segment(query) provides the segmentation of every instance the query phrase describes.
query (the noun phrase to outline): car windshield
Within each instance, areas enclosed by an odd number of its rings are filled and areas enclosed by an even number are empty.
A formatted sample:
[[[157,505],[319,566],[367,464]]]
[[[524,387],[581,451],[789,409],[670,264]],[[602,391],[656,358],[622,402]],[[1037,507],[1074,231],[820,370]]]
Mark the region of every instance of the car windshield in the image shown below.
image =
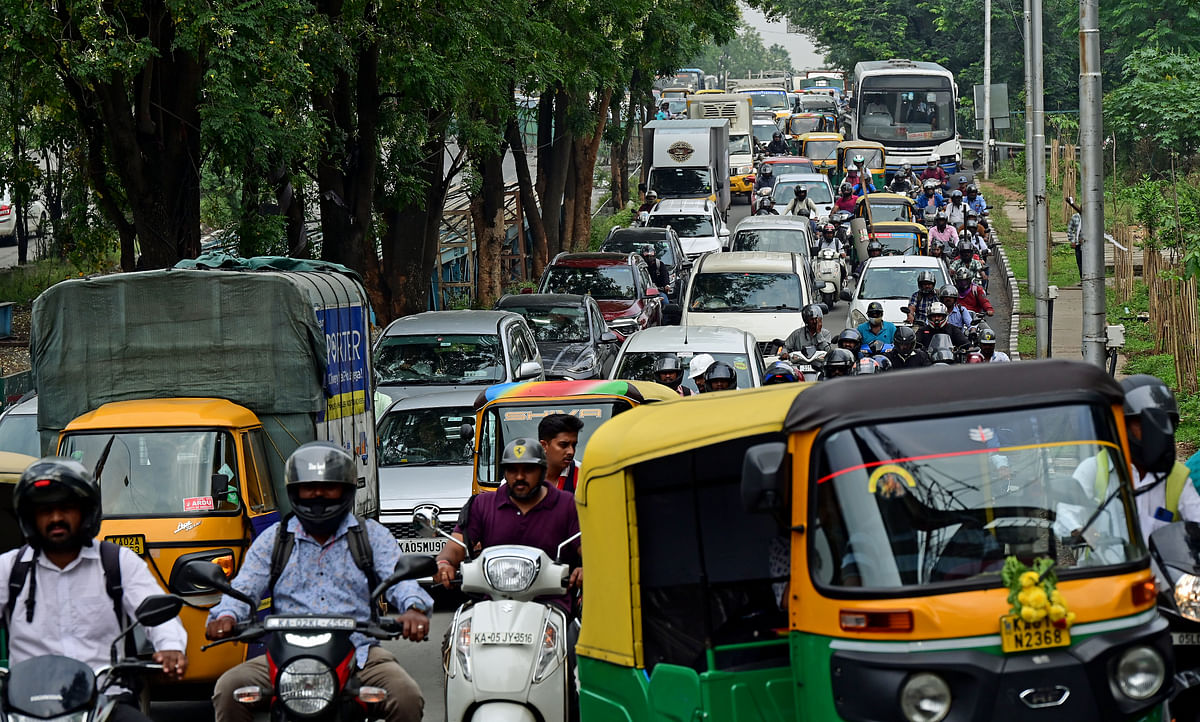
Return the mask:
[[[864,79],[858,124],[857,137],[886,144],[900,142],[927,145],[931,142],[940,142],[955,137],[955,127],[953,97],[949,80],[942,77],[918,76],[883,76]]]
[[[385,336],[376,353],[375,368],[381,383],[444,385],[476,384],[487,385],[507,380],[500,338],[492,334],[422,334]]]
[[[632,402],[624,398],[598,397],[565,402],[541,402],[537,401],[507,402],[491,406],[483,416],[483,425],[479,433],[479,462],[478,477],[481,484],[496,486],[501,480],[496,470],[499,454],[508,442],[518,438],[538,439],[538,425],[545,416],[560,413],[576,416],[584,423],[579,433],[575,453],[575,459],[582,462],[589,438],[601,424],[616,414],[632,408]]]
[[[463,424],[474,424],[474,414],[472,408],[463,406],[395,410],[385,416],[378,427],[379,465],[384,466],[444,465],[467,465],[472,463],[473,440],[463,440],[461,433]]]
[[[66,435],[62,445],[62,455],[80,462],[87,468],[95,470],[102,457],[104,462],[98,477],[104,516],[196,516],[215,511],[234,511],[239,508],[236,451],[231,435],[214,430],[126,431],[114,434],[96,433]],[[212,497],[214,474],[224,474],[230,483],[216,498]]]
[[[669,266],[673,266],[677,260],[674,255],[672,245],[664,238],[650,239],[623,234],[619,232],[602,244],[600,251],[626,254],[631,253],[640,253],[645,246],[653,246],[657,258]]]
[[[751,96],[752,106],[754,110],[786,110],[790,107],[787,96],[786,91],[777,91],[764,90],[760,91],[744,91]]]
[[[802,108],[807,111],[827,111],[836,112],[837,108],[836,101],[826,95],[806,94],[800,97],[799,103]]]
[[[803,154],[811,159],[820,160],[827,160],[836,158],[838,140],[815,140],[806,142],[803,150]]]
[[[933,271],[935,278],[935,287],[939,288],[948,282],[941,270],[927,267],[882,267],[870,267],[865,270],[857,298],[868,300],[903,299],[908,300],[918,289],[917,278],[922,271]]]
[[[715,233],[711,216],[707,215],[681,215],[651,214],[648,223],[649,227],[672,228],[681,238],[690,238],[713,237]]]
[[[871,234],[871,238],[879,242],[883,247],[885,255],[917,255],[919,241],[916,233],[892,232],[877,232]]]
[[[35,457],[41,457],[41,441],[37,426],[37,414],[19,414],[9,413],[0,420],[0,451],[17,453]]]
[[[791,311],[799,312],[803,302],[799,277],[791,273],[704,273],[695,277],[689,296],[689,309],[694,312],[717,313],[735,313]]]
[[[738,388],[745,389],[755,387],[753,375],[757,372],[747,355],[734,353],[717,353],[699,348],[685,353],[639,352],[630,352],[622,355],[614,377],[622,379],[653,381],[653,369],[655,361],[662,356],[677,355],[685,371],[689,367],[690,361],[695,353],[706,353],[712,356],[715,362],[720,361],[732,366],[735,370]],[[698,390],[693,380],[686,377],[686,373],[682,384],[694,392]]]
[[[913,220],[912,210],[910,205],[906,203],[891,203],[868,200],[870,210],[870,214],[873,222],[892,222],[896,221],[909,222]]]
[[[750,145],[749,135],[731,135],[729,139],[729,155],[748,155],[753,153],[752,149]]]
[[[752,131],[755,138],[756,142],[763,144],[769,144],[773,139],[774,133],[780,132],[778,126],[771,124],[753,124]]]
[[[679,197],[708,196],[712,193],[711,176],[707,168],[685,167],[687,168],[652,168],[648,181],[648,187],[664,198]]]
[[[932,418],[863,425],[825,435],[813,452],[817,461],[808,550],[813,579],[820,585],[892,590],[942,583],[1001,583],[1000,573],[1009,555],[1030,566],[1038,557],[1054,560],[1060,575],[1082,568],[1095,568],[1141,561],[1147,554],[1133,520],[1131,486],[1109,410],[1101,406],[1065,405],[1015,411],[957,415],[944,413]],[[1098,512],[1107,497],[1116,497]]]
[[[816,167],[807,159],[804,161],[773,162],[769,164],[774,174],[778,177],[790,174],[799,173],[813,173]]]
[[[532,330],[537,341],[542,342],[586,342],[590,339],[585,308],[578,306],[532,306],[528,307],[506,306],[505,310],[513,311],[522,315]]]
[[[808,255],[808,244],[806,231],[798,229],[742,229],[737,231],[733,239],[730,251],[759,251],[801,253]]]
[[[808,196],[817,206],[833,204],[833,199],[829,188],[824,182],[818,181],[802,183],[808,188]],[[772,198],[777,205],[785,206],[794,196],[794,187],[800,183],[787,181],[776,183],[772,193]]]
[[[793,135],[797,135],[810,132],[820,132],[823,119],[821,116],[793,116],[789,121],[789,130]]]
[[[543,286],[543,292],[565,294],[590,295],[597,299],[616,300],[632,300],[637,298],[635,283],[632,268],[626,264],[618,266],[582,267],[553,266],[547,270],[546,280]]]
[[[682,97],[674,97],[667,100],[669,111],[673,114],[680,114],[686,112],[686,96]]]

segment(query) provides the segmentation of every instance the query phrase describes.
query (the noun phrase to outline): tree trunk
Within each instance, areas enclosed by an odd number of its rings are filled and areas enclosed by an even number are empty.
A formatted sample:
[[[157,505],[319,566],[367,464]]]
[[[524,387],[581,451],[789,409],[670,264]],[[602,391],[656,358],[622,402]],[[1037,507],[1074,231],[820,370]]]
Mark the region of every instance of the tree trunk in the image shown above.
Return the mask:
[[[556,254],[569,247],[563,240],[565,230],[562,217],[570,154],[570,141],[571,135],[567,127],[568,96],[564,90],[560,89],[554,93],[553,118],[553,141],[545,157],[539,156],[539,176],[544,170],[546,174],[545,190],[539,194],[542,218],[547,240],[547,252],[549,258],[553,258]]]
[[[539,96],[537,130],[537,143],[536,154],[538,161],[535,187],[539,197],[545,198],[548,181],[549,169],[553,167],[552,161],[555,114],[555,99],[556,95],[554,89],[548,89]]]
[[[292,173],[284,164],[278,164],[272,173],[271,180],[279,212],[286,220],[286,237],[287,255],[299,258],[310,258],[311,254],[307,237],[305,211],[303,198],[292,184]]]
[[[574,168],[575,164],[575,154],[570,152],[566,164],[566,180],[563,197],[561,238],[560,236],[560,252],[574,252],[573,221],[578,201],[578,186],[576,181]],[[573,139],[568,144],[569,151],[574,143]]]
[[[515,116],[509,120],[506,129],[506,138],[511,148],[516,169],[522,210],[524,217],[528,222],[532,243],[533,276],[539,279],[549,259],[546,234],[530,175],[522,135]]]
[[[602,92],[592,109],[597,124],[590,136],[579,137],[573,144],[573,166],[575,194],[574,215],[567,218],[572,225],[573,248],[577,251],[588,250],[591,238],[591,199],[594,183],[594,171],[600,145],[603,139],[612,93],[611,88]]]
[[[475,161],[476,170],[481,182],[480,194],[472,199],[470,207],[476,237],[478,268],[476,301],[485,307],[490,307],[501,294],[504,281],[501,270],[501,254],[505,239],[504,206],[504,184],[501,152],[493,152]]]

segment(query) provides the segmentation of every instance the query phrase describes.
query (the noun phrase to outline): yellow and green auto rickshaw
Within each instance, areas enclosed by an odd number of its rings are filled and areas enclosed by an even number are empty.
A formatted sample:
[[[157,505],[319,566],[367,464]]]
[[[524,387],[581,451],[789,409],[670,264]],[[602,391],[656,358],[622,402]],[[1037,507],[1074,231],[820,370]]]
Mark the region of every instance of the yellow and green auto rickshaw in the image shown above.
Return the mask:
[[[858,140],[848,140],[840,143],[836,150],[836,168],[830,174],[831,183],[837,188],[845,177],[847,166],[861,157],[863,163],[870,172],[874,183],[877,189],[881,190],[885,189],[886,159],[886,153],[883,145],[877,142]],[[865,173],[864,168],[859,168],[860,175]]]
[[[874,193],[859,197],[854,214],[865,221],[867,233],[855,235],[855,248],[858,258],[867,258],[866,247],[870,240],[877,240],[883,247],[883,255],[924,255],[928,247],[928,229],[915,221],[912,199],[905,195],[889,193]]]
[[[1167,625],[1155,609],[1156,589],[1131,490],[1120,386],[1096,367],[1067,360],[951,367],[706,395],[638,410],[608,422],[592,436],[576,495],[589,580],[584,589],[584,617],[577,649],[582,721],[799,720],[1155,720],[1172,684],[1173,665]]]
[[[842,142],[842,137],[841,133],[811,132],[800,135],[797,140],[799,147],[799,155],[809,158],[813,163],[818,172],[829,173],[836,169],[836,152],[838,144]]]

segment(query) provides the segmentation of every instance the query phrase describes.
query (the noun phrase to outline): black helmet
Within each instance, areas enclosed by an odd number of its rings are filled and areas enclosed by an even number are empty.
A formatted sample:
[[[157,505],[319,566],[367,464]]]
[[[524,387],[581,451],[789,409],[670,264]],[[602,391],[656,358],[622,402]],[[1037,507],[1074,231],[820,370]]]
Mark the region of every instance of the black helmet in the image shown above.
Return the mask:
[[[504,449],[499,465],[502,471],[506,465],[535,465],[544,467],[548,465],[543,448],[536,439],[526,438],[518,438],[508,443]]]
[[[836,346],[844,348],[843,341],[853,345],[852,352],[856,354],[861,347],[862,343],[862,334],[855,328],[847,328],[838,335]]]
[[[708,370],[705,377],[705,391],[710,392],[721,390],[732,390],[737,388],[737,376],[733,367],[726,363],[721,361],[716,361]],[[713,389],[713,381],[728,381],[730,385],[727,389]]]
[[[973,184],[969,184],[966,188],[966,192],[969,194],[978,192],[977,186]]]
[[[914,329],[908,326],[899,326],[896,330],[893,339],[893,345],[897,352],[902,353],[907,353],[912,351],[916,342],[916,335]]]
[[[957,289],[952,285],[946,284],[939,289],[937,294],[939,298],[953,297],[956,303],[959,297]]]
[[[883,372],[891,370],[893,366],[891,360],[886,355],[878,354],[873,357],[879,367],[879,372]]]
[[[102,514],[99,491],[89,471],[77,461],[60,457],[45,457],[29,465],[22,474],[13,492],[14,509],[21,532],[30,545],[40,549],[45,542],[33,521],[34,507],[39,504],[70,503],[79,505],[81,512],[81,525],[74,538],[82,545],[87,544],[99,533]]]
[[[868,243],[867,248],[868,256],[873,257],[876,255],[882,255],[883,247],[879,241],[873,239]]]
[[[764,175],[772,175],[773,171],[772,166],[764,163],[761,167],[760,173]]]
[[[867,318],[882,318],[884,314],[883,304],[877,301],[872,301],[867,305],[866,314]]]
[[[925,270],[918,273],[917,283],[919,289],[926,283],[933,285],[937,282],[932,271]]]
[[[656,382],[666,385],[671,388],[677,388],[683,378],[684,370],[678,357],[672,354],[660,357],[655,362],[653,369],[653,376]],[[678,375],[674,382],[664,382],[661,378],[662,373],[674,372]]]
[[[799,380],[799,375],[795,367],[791,363],[781,360],[775,362],[768,366],[764,374],[763,385],[771,385],[775,384],[795,382]]]
[[[794,188],[794,195],[799,197],[807,193],[807,186],[804,184],[797,184]]]
[[[299,446],[287,459],[284,470],[285,488],[294,513],[306,531],[315,535],[325,535],[335,532],[345,516],[354,508],[357,469],[354,457],[347,451],[331,441],[312,441]],[[345,489],[339,499],[333,500],[323,498],[303,499],[299,496],[299,487],[309,483],[331,483],[344,485]]]
[[[802,309],[801,314],[802,320],[806,323],[814,319],[818,319],[823,318],[823,312],[820,306],[816,304],[809,304]]]
[[[849,375],[855,363],[854,355],[848,350],[841,348],[834,348],[829,350],[825,358],[824,365],[824,373],[826,378]]]
[[[846,183],[842,183],[839,189],[840,194],[844,196],[853,193],[853,188],[850,184]]]
[[[1133,434],[1129,434],[1129,443],[1134,462],[1141,468],[1149,472],[1166,473],[1172,468],[1175,460],[1175,431],[1179,423],[1179,414],[1177,402],[1173,393],[1167,385],[1157,377],[1145,374],[1139,374],[1122,379],[1121,384],[1125,392],[1124,409],[1125,417],[1139,420],[1141,429],[1141,439],[1135,438]]]
[[[782,133],[779,131],[775,131],[772,136],[773,139],[782,139]]]

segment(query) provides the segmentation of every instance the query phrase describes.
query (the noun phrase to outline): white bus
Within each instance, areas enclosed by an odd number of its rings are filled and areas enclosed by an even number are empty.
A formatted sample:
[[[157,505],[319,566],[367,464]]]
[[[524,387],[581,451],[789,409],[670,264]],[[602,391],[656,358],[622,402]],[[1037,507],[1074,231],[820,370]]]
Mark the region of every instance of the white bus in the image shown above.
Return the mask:
[[[957,103],[958,89],[952,73],[938,64],[897,59],[856,63],[854,71],[854,134],[857,139],[880,142],[885,147],[888,179],[905,162],[910,163],[918,176],[931,154],[937,156],[939,164],[949,174],[959,172],[963,153],[957,135],[955,111]]]

